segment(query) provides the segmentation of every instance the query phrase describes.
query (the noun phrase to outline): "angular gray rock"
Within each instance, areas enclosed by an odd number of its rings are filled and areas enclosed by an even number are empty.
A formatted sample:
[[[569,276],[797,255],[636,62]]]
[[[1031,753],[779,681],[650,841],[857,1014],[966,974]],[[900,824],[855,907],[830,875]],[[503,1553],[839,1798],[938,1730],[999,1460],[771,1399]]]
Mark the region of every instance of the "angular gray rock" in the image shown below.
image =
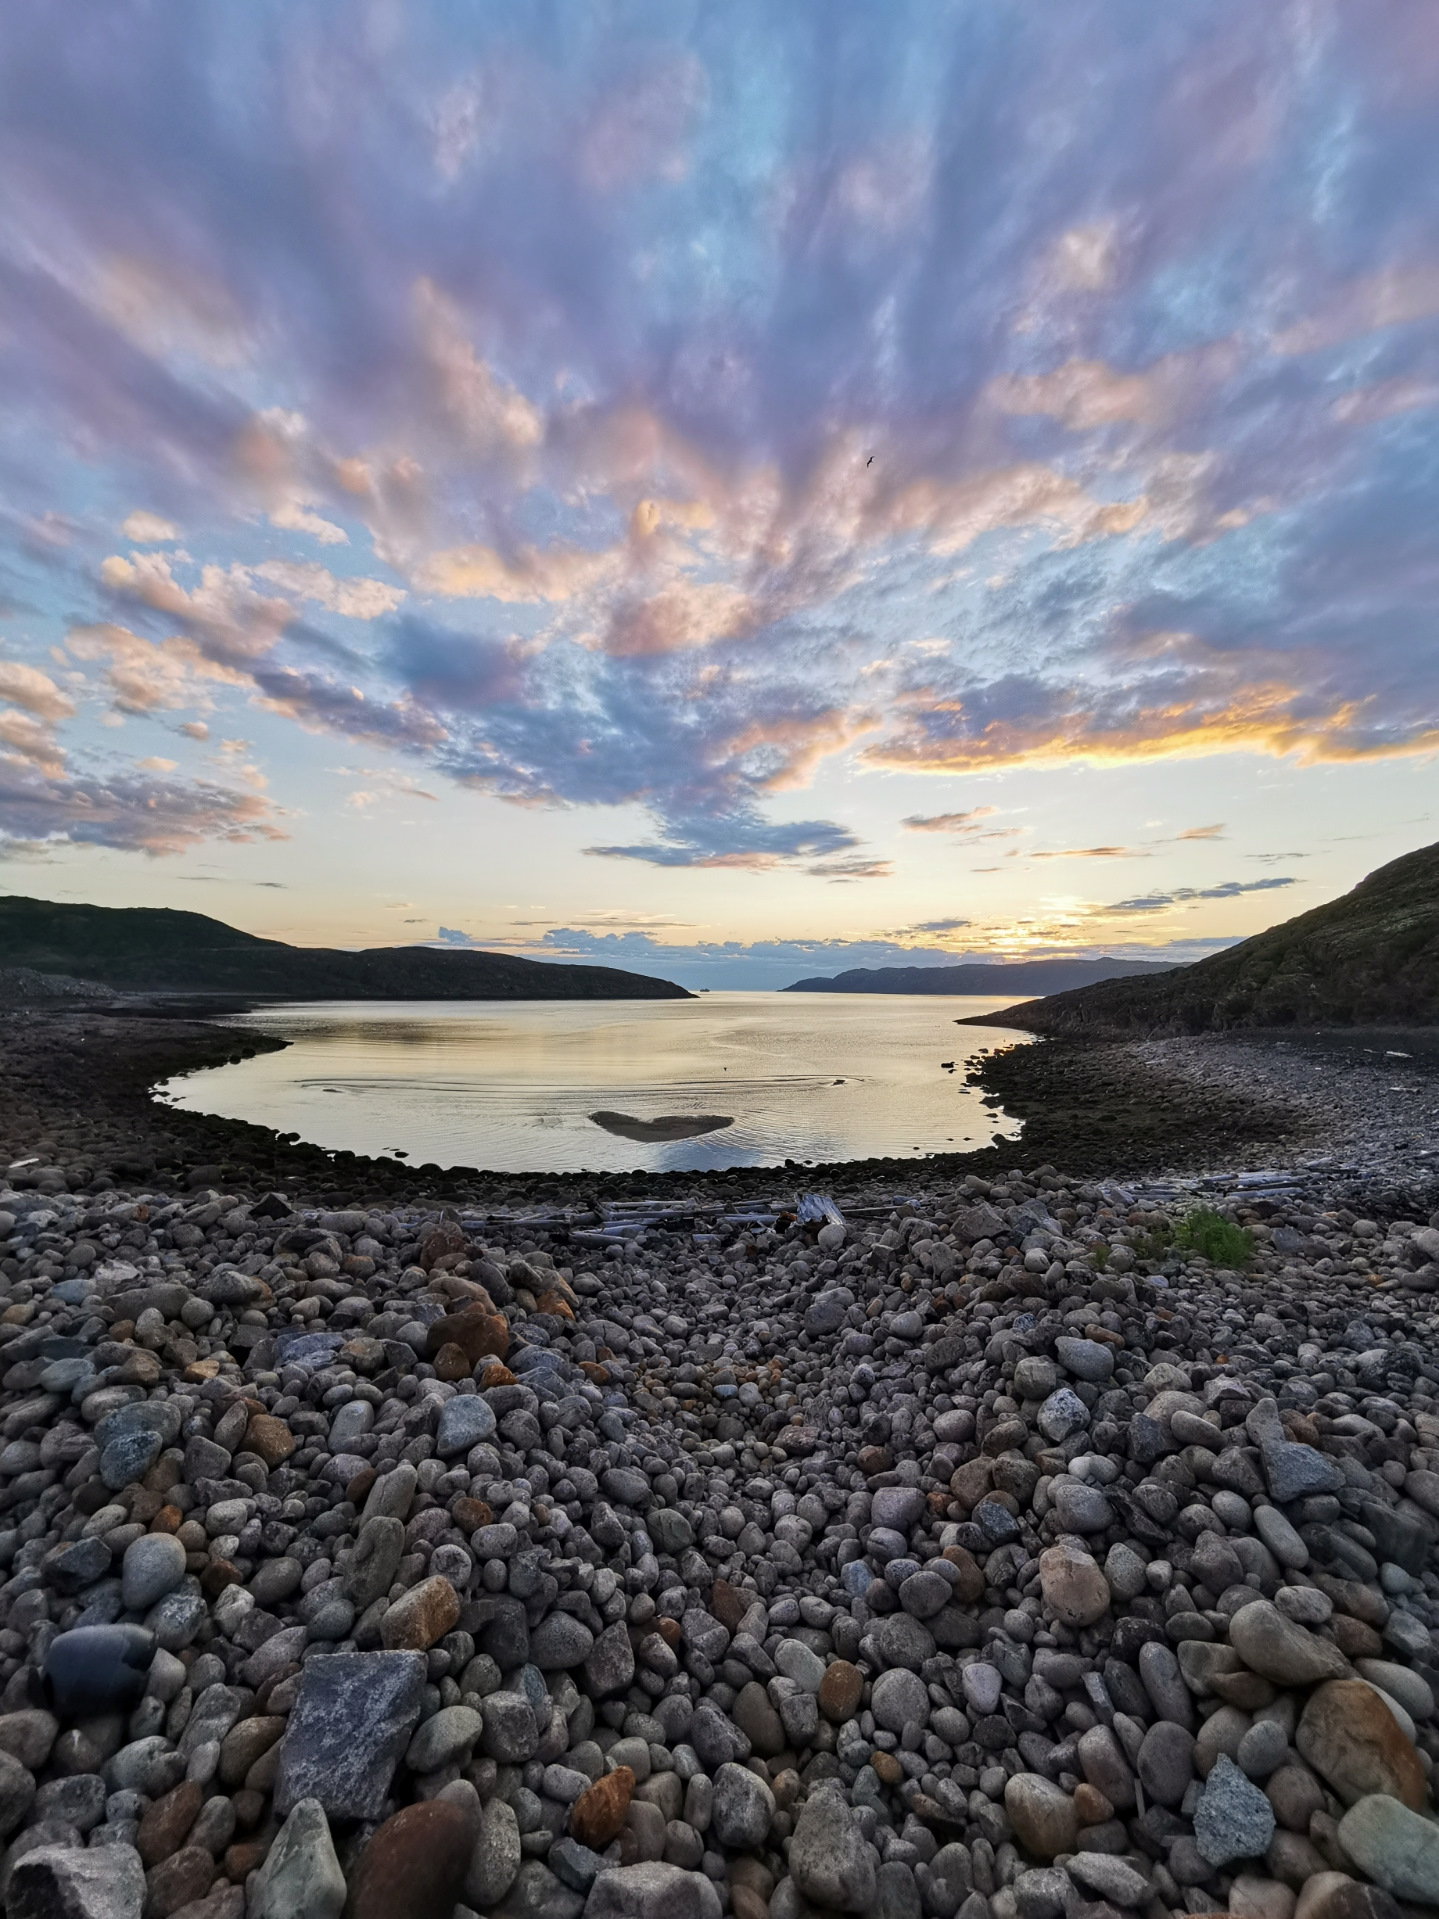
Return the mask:
[[[721,1919],[722,1907],[717,1891],[706,1875],[657,1861],[606,1870],[597,1875],[583,1909],[584,1919]]]
[[[1212,1866],[1222,1867],[1236,1860],[1264,1857],[1274,1835],[1276,1821],[1274,1809],[1265,1794],[1247,1777],[1227,1754],[1221,1753],[1208,1777],[1194,1817],[1194,1840],[1202,1857]]]
[[[7,1919],[140,1919],[145,1906],[146,1884],[143,1863],[132,1845],[122,1843],[86,1850],[55,1846],[42,1847],[21,1857],[11,1873],[6,1902]]]
[[[377,1819],[381,1816],[395,1770],[419,1718],[426,1672],[425,1656],[415,1652],[379,1652],[321,1655],[305,1663],[296,1702],[282,1740],[275,1790],[275,1810],[284,1818],[302,1799],[315,1798],[331,1818]]]

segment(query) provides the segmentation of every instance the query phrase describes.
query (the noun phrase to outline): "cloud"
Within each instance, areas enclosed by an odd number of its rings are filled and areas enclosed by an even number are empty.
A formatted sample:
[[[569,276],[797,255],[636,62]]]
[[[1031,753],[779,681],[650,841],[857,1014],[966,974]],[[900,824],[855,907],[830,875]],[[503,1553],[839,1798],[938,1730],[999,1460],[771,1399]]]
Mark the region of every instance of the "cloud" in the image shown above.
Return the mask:
[[[105,662],[105,678],[117,711],[134,715],[198,707],[206,711],[212,704],[216,685],[245,686],[246,674],[208,657],[194,641],[177,636],[155,643],[116,623],[106,622],[68,630],[65,649],[77,659]],[[189,726],[181,729],[200,739],[205,736],[203,723],[191,723],[200,727],[198,733]]]
[[[1205,900],[1228,900],[1245,894],[1286,888],[1299,883],[1294,877],[1275,877],[1247,882],[1229,881],[1210,888],[1177,888],[1121,901],[1095,910],[1102,914],[1124,915],[1162,910],[1174,904]]]
[[[296,598],[315,602],[327,610],[349,618],[370,621],[392,612],[405,597],[405,590],[371,578],[338,578],[318,564],[295,561],[267,561],[254,568],[255,575]]]
[[[1110,845],[1091,847],[1029,852],[1026,857],[1038,861],[1065,859],[1121,859],[1148,858],[1153,856],[1151,849]]]
[[[118,598],[135,602],[181,622],[212,663],[234,667],[246,664],[272,650],[293,612],[288,602],[255,593],[247,570],[240,566],[203,565],[199,585],[188,589],[175,579],[170,559],[162,554],[138,554],[106,557],[100,568],[100,583]]]
[[[47,769],[24,769],[0,756],[0,844],[99,846],[160,857],[180,853],[204,841],[247,843],[286,838],[269,801],[201,780],[180,781],[138,772],[64,777]]]
[[[22,661],[0,659],[0,700],[7,701],[46,722],[55,724],[74,713],[74,703],[48,674]]]
[[[1185,829],[1175,836],[1179,842],[1216,840],[1223,837],[1225,822],[1218,823]]]
[[[176,541],[179,536],[178,529],[172,523],[160,516],[143,509],[136,509],[129,514],[122,524],[121,530],[127,539],[138,545],[149,544],[164,544]]]
[[[269,513],[270,524],[278,529],[301,532],[326,545],[348,543],[348,536],[343,528],[325,519],[309,507],[298,501],[292,500],[283,503]]]
[[[901,823],[907,830],[930,832],[949,832],[971,834],[978,830],[979,823],[996,815],[998,808],[986,805],[964,811],[947,813],[931,816],[907,816]]]

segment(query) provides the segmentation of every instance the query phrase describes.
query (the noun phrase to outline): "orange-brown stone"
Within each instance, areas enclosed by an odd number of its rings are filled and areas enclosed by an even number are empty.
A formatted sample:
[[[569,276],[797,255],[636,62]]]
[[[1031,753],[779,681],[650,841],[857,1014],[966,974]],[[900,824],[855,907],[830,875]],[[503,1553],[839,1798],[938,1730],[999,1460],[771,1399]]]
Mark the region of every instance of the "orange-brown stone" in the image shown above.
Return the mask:
[[[955,1599],[962,1604],[975,1604],[985,1591],[985,1576],[977,1561],[965,1547],[955,1546],[944,1550],[942,1557],[959,1570],[961,1576],[955,1585]]]
[[[383,1823],[373,1835],[350,1878],[345,1919],[431,1919],[450,1912],[461,1896],[475,1837],[469,1816],[461,1806],[440,1799],[408,1805]]]
[[[503,1360],[508,1354],[510,1342],[508,1325],[502,1315],[485,1313],[481,1307],[471,1306],[453,1314],[446,1315],[433,1322],[428,1331],[426,1345],[427,1357],[432,1359],[447,1345],[453,1343],[462,1349],[472,1365],[486,1355],[492,1354]]]
[[[487,1502],[464,1495],[457,1495],[451,1507],[451,1515],[457,1527],[463,1532],[468,1534],[493,1522],[493,1511]]]
[[[412,1588],[391,1605],[381,1621],[381,1638],[385,1649],[426,1651],[456,1626],[460,1612],[458,1593],[448,1579],[437,1575]]]
[[[625,1822],[636,1783],[633,1771],[627,1766],[620,1766],[586,1789],[573,1804],[570,1817],[570,1833],[581,1843],[597,1851],[603,1850],[618,1836]]]
[[[1426,1776],[1417,1752],[1379,1696],[1363,1680],[1329,1680],[1313,1692],[1301,1717],[1295,1737],[1296,1749],[1348,1806],[1371,1794],[1388,1794],[1413,1810],[1420,1811],[1427,1801]]]
[[[289,1458],[296,1450],[297,1442],[284,1421],[270,1414],[257,1414],[250,1419],[244,1438],[244,1450],[254,1453],[269,1467],[273,1468]]]
[[[822,1677],[818,1693],[818,1704],[825,1718],[832,1724],[842,1724],[857,1713],[864,1683],[862,1674],[850,1661],[837,1659],[830,1663]]]
[[[200,1576],[201,1587],[209,1596],[215,1597],[228,1586],[242,1583],[240,1574],[235,1564],[223,1559],[208,1559]]]

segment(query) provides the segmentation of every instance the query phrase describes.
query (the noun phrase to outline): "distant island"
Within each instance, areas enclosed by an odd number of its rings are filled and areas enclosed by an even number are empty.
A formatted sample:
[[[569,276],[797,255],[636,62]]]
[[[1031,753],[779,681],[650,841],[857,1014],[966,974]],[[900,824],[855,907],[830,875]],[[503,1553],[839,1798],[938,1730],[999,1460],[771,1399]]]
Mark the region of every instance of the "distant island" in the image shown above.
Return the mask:
[[[684,999],[694,996],[678,984],[609,967],[543,962],[489,952],[400,945],[354,951],[296,946],[248,934],[210,917],[182,910],[141,908],[119,909],[0,896],[0,967],[99,982],[119,992],[153,994],[214,994],[247,999],[501,1000]]]
[[[1008,1023],[1045,1035],[1179,1034],[1253,1027],[1397,1027],[1439,1025],[1439,844],[1405,855],[1376,870],[1345,895],[1194,964],[1172,970],[1162,979],[1115,980],[1031,1002],[1011,1016]]]
[[[1111,979],[1170,973],[1174,968],[1160,963],[1101,958],[1097,959],[1051,959],[1009,964],[982,962],[930,967],[907,966],[849,970],[832,977],[810,977],[781,990],[790,992],[822,992],[983,996],[1013,995],[1017,998],[1053,994]]]

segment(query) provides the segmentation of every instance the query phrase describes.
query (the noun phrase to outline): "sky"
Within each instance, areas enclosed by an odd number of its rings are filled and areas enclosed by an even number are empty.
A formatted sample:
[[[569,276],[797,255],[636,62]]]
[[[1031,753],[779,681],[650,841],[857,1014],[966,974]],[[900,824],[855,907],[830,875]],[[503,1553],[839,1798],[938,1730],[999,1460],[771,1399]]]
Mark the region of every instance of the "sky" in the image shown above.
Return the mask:
[[[1086,953],[1189,960],[1330,898],[1435,832],[1439,730],[1439,40],[1422,0],[1067,0],[787,0],[786,6],[401,0],[72,0],[61,36],[49,0],[7,0],[0,31],[0,893],[197,910],[304,945],[438,942],[619,964],[713,986],[767,986],[848,966]]]

